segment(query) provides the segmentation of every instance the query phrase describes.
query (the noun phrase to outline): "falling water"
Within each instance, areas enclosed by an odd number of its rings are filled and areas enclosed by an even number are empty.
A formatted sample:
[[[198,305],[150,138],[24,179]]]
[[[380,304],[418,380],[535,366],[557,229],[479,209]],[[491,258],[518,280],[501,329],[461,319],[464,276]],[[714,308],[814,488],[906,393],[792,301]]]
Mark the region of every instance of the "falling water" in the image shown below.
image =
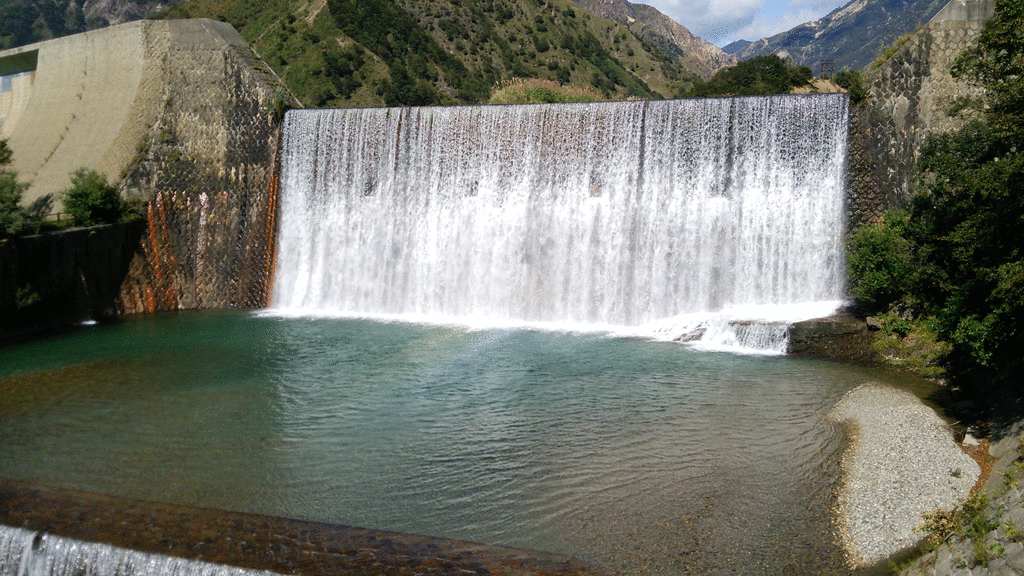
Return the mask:
[[[134,551],[103,544],[91,543],[0,525],[0,576],[74,576],[78,575],[99,576],[276,576],[273,572],[257,571]]]
[[[844,94],[750,98],[516,106],[291,111],[286,116],[281,177],[281,213],[274,306],[280,312],[355,315],[383,315],[485,324],[520,322],[619,327],[668,338],[704,341],[705,345],[745,345],[784,351],[787,322],[832,312],[842,300],[845,160],[848,104]]]

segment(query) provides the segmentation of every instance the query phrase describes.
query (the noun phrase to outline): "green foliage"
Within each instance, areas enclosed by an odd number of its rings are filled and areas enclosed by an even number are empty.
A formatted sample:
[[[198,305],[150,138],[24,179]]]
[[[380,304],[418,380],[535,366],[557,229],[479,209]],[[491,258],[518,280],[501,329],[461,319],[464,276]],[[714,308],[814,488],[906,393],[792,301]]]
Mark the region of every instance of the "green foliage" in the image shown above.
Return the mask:
[[[858,232],[851,239],[850,254],[852,291],[863,303],[883,309],[898,302],[931,319],[936,337],[954,346],[947,359],[953,375],[976,390],[1017,381],[1024,361],[1020,353],[1024,346],[1024,250],[1024,112],[1020,92],[1014,90],[1024,68],[1024,8],[1018,0],[996,0],[996,17],[989,21],[979,39],[959,66],[977,65],[977,70],[965,70],[987,89],[985,114],[956,132],[930,136],[922,146],[917,164],[920,192],[911,199],[908,213],[889,216],[881,229]]]
[[[989,515],[989,499],[986,493],[979,491],[972,493],[953,510],[940,510],[923,514],[924,523],[921,530],[927,534],[928,540],[934,544],[944,541],[948,537],[953,534],[979,541],[984,541],[985,535],[999,526]]]
[[[985,100],[988,105],[987,115],[991,126],[998,131],[1019,133],[1024,132],[1024,4],[1018,0],[997,0],[994,15],[987,23],[976,42],[959,56],[953,67],[954,75],[971,78],[985,87],[987,95]]]
[[[737,96],[780,94],[789,92],[796,87],[808,84],[813,76],[810,67],[792,65],[778,56],[773,54],[757,57],[741,62],[731,67],[719,71],[710,79],[706,81],[697,80],[683,96],[690,97]]]
[[[480,103],[488,99],[491,86],[510,78],[536,78],[568,85],[596,84],[605,97],[659,98],[673,94],[694,75],[669,55],[638,37],[629,28],[585,13],[566,0],[527,1],[505,0],[433,0],[415,5],[392,0],[329,0],[321,10],[321,3],[304,3],[297,7],[293,0],[268,0],[258,3],[235,0],[186,0],[163,16],[169,18],[215,17],[233,24],[304,106],[325,107]]]
[[[41,298],[37,292],[33,290],[30,284],[26,284],[25,286],[17,289],[16,291],[15,298],[16,308],[20,310],[41,302]]]
[[[905,34],[900,36],[890,45],[884,48],[870,65],[870,70],[873,71],[881,67],[913,37],[916,32],[916,29],[915,32]]]
[[[860,104],[866,102],[867,89],[863,84],[863,76],[859,71],[849,70],[842,70],[836,74],[832,79],[834,83],[847,91],[852,102],[856,104]]]
[[[94,170],[82,168],[73,173],[70,187],[62,193],[62,197],[64,208],[74,219],[78,226],[91,226],[114,223],[120,220],[125,210],[125,204],[115,187],[110,185],[104,176]]]
[[[910,217],[904,212],[889,212],[879,224],[862,226],[850,236],[848,243],[847,264],[852,293],[859,302],[873,310],[886,310],[904,296],[906,285],[915,268],[912,245],[906,237]]]
[[[0,3],[0,51],[40,41],[86,31],[87,26],[81,3],[70,0],[50,0],[43,2],[36,0],[7,0]]]
[[[12,151],[9,147],[6,140],[0,140],[0,167],[6,166],[10,164],[12,160]]]
[[[0,238],[21,234],[26,223],[25,215],[19,204],[23,193],[27,185],[17,182],[16,172],[9,170],[0,170]]]
[[[938,340],[934,319],[926,318],[911,321],[893,312],[889,312],[877,316],[883,327],[872,343],[872,349],[882,357],[885,364],[932,378],[941,377],[944,373],[941,363],[951,350],[950,344]]]

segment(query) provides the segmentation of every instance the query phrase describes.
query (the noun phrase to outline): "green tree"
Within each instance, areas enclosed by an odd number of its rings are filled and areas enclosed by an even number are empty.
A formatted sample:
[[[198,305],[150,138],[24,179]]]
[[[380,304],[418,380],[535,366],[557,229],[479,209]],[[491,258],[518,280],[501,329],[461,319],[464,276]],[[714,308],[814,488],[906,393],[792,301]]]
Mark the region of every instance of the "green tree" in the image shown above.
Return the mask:
[[[939,338],[954,345],[950,358],[952,374],[980,389],[1018,377],[1024,363],[1024,231],[1024,78],[1024,6],[1020,0],[996,0],[995,16],[987,23],[976,44],[957,61],[956,72],[984,86],[984,115],[955,132],[930,136],[922,147],[917,165],[920,192],[911,199],[907,217],[889,217],[884,224],[884,249],[873,243],[851,244],[851,283],[855,295],[883,295],[874,303],[882,305],[898,300],[912,302],[918,315],[932,318]],[[909,255],[910,270],[905,272],[901,282],[877,282],[873,279],[885,275],[886,254]],[[852,269],[855,264],[873,259],[879,263],[869,273]]]
[[[80,168],[72,174],[70,187],[62,193],[62,197],[64,208],[75,220],[76,224],[83,226],[91,226],[117,222],[123,214],[125,205],[116,188],[108,183],[105,176],[91,169]]]
[[[842,70],[833,77],[833,82],[848,92],[851,101],[856,104],[866,102],[867,90],[863,83],[863,78],[861,72],[854,70]]]
[[[21,233],[25,225],[25,215],[20,206],[21,197],[27,185],[18,182],[16,172],[5,167],[11,163],[12,157],[12,152],[8,145],[6,140],[0,140],[0,238],[17,235]]]
[[[14,171],[8,170],[0,170],[0,238],[17,235],[21,233],[25,225],[25,216],[19,204],[23,193],[27,186],[18,182]]]
[[[795,87],[807,84],[813,76],[810,67],[791,65],[777,55],[772,54],[757,57],[741,62],[731,67],[719,71],[708,81],[696,81],[685,96],[695,97],[765,95],[787,93]]]
[[[871,312],[886,310],[904,297],[906,281],[914,272],[914,257],[910,241],[905,237],[908,224],[908,215],[904,212],[891,212],[886,214],[884,220],[876,224],[863,226],[851,235],[848,244],[848,273],[854,297]]]
[[[6,166],[10,164],[12,160],[12,152],[8,145],[6,140],[0,140],[0,167]]]
[[[987,116],[990,125],[997,130],[1021,134],[1024,130],[1024,3],[1019,0],[997,0],[994,15],[985,25],[976,43],[959,56],[953,67],[953,74],[970,79],[984,86],[986,92]]]

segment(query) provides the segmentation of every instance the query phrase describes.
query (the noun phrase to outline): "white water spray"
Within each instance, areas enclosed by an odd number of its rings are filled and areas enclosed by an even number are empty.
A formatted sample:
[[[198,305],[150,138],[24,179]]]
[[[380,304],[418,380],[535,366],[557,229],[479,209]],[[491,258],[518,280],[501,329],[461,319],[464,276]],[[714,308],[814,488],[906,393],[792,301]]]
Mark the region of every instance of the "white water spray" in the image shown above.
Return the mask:
[[[144,553],[103,544],[91,543],[0,525],[0,576],[243,576],[279,576],[272,572],[249,570],[240,568],[153,554]]]
[[[844,94],[750,98],[553,105],[291,111],[286,115],[281,178],[281,216],[273,308],[281,312],[351,315],[400,315],[474,324],[527,322],[611,326],[667,337],[717,338],[722,346],[745,346],[760,338],[766,350],[785,350],[785,322],[830,313],[843,296],[843,249],[847,100]],[[772,337],[757,333],[746,320],[767,320]],[[743,319],[742,310],[760,311]]]

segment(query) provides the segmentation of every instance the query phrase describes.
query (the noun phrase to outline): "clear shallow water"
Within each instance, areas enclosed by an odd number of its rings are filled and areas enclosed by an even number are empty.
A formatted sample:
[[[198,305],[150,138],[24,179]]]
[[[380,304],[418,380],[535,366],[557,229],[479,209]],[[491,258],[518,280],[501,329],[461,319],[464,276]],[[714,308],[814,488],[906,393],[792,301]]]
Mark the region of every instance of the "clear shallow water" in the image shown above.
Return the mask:
[[[380,321],[265,317],[237,311],[129,318],[117,324],[92,326],[54,340],[8,347],[0,352],[0,475],[54,485],[146,499],[411,532],[570,553],[628,574],[731,573],[780,573],[787,565],[803,573],[833,574],[843,570],[832,535],[831,514],[841,436],[823,417],[842,393],[881,374],[824,362],[694,351],[676,343],[524,329],[481,330]]]

